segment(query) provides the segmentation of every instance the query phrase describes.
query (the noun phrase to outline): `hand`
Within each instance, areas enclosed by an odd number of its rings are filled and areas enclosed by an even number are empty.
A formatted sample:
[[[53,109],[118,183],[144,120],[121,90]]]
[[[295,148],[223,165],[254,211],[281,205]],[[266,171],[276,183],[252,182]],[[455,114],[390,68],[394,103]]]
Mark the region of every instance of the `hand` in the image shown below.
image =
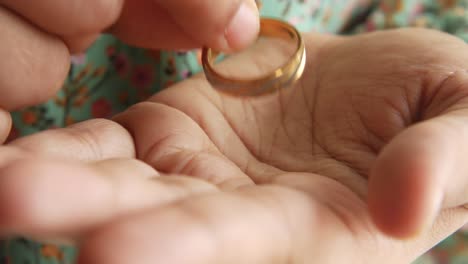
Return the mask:
[[[200,75],[153,96],[150,101],[136,105],[115,118],[116,122],[97,120],[85,122],[66,129],[49,131],[18,140],[0,149],[4,164],[0,172],[0,225],[4,234],[18,233],[42,238],[71,237],[81,242],[80,263],[147,263],[408,263],[464,224],[468,215],[463,205],[467,203],[465,168],[468,79],[467,68],[468,50],[465,43],[449,36],[425,30],[398,30],[345,38],[307,34],[308,65],[301,81],[294,87],[264,98],[234,98],[218,94]],[[262,56],[256,53],[251,55],[252,63],[237,59],[227,60],[223,67],[252,73],[275,61],[272,54]]]
[[[112,33],[130,44],[153,49],[182,49],[197,48],[205,45],[222,50],[237,50],[249,45],[256,37],[259,29],[258,14],[254,0],[222,0],[214,1],[204,0],[200,1],[182,0],[140,0],[134,1],[112,0],[74,0],[70,1],[52,0],[1,0],[0,5],[0,35],[2,36],[0,70],[0,109],[0,143],[4,141],[11,125],[10,116],[4,110],[8,111],[43,102],[53,96],[62,85],[68,73],[70,54],[86,49],[102,32]]]

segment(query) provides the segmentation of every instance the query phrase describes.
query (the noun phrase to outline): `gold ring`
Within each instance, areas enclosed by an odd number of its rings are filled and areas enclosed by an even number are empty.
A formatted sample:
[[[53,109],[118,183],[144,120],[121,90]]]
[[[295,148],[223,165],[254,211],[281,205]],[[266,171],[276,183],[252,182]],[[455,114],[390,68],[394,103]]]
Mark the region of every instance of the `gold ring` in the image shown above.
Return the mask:
[[[226,93],[237,96],[258,96],[274,92],[280,89],[288,87],[295,83],[301,76],[304,70],[306,61],[305,46],[301,35],[295,27],[285,22],[276,19],[266,18],[262,18],[260,22],[260,35],[264,36],[281,38],[289,41],[293,40],[296,44],[295,52],[289,61],[282,66],[270,73],[261,77],[254,79],[246,79],[228,78],[215,71],[213,64],[219,53],[208,48],[203,48],[202,55],[202,63],[206,78],[214,88]]]

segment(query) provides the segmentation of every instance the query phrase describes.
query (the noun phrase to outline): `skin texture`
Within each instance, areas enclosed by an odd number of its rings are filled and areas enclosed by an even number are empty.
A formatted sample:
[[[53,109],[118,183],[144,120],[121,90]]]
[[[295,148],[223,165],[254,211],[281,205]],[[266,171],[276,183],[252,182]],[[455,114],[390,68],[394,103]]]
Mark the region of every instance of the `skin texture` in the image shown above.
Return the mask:
[[[468,148],[463,139],[467,137],[468,51],[465,43],[448,35],[432,31],[411,29],[381,32],[346,38],[312,34],[305,35],[308,63],[303,78],[294,86],[263,98],[235,98],[224,95],[213,89],[202,76],[193,77],[158,94],[146,102],[137,104],[111,120],[91,120],[68,128],[44,132],[14,141],[0,148],[0,234],[21,234],[43,239],[69,239],[81,246],[79,263],[142,263],[385,263],[408,263],[466,223],[466,156]],[[260,72],[271,63],[288,55],[280,49],[270,54],[257,52],[229,59],[221,66],[225,72]]]

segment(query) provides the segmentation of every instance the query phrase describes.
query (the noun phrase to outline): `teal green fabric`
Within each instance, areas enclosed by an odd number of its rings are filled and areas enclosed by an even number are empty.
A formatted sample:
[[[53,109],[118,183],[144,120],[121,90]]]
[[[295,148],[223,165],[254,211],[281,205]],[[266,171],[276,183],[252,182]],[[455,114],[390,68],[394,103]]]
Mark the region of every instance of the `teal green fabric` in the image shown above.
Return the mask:
[[[200,51],[195,50],[187,52],[169,51],[153,52],[128,46],[109,35],[102,35],[98,41],[83,54],[73,56],[71,70],[64,86],[53,99],[44,104],[24,109],[13,113],[14,127],[9,139],[31,134],[50,128],[61,127],[91,118],[107,118],[161,90],[200,71]],[[262,15],[286,20],[295,25],[302,31],[324,32],[338,34],[353,34],[389,28],[413,26],[433,28],[447,32],[468,41],[468,0],[450,1],[418,0],[263,0]],[[0,264],[73,264],[77,253],[77,249],[56,245],[39,243],[23,238],[16,238],[9,241],[0,242]],[[415,264],[449,263],[453,264],[468,263],[468,236],[462,230],[444,241],[430,252],[419,259]]]

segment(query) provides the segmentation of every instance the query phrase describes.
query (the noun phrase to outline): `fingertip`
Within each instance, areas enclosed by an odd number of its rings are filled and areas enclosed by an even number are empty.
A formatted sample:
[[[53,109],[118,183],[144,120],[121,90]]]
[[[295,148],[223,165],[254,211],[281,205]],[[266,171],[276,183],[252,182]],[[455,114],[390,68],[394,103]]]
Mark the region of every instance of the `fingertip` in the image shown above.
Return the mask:
[[[411,150],[405,148],[390,146],[377,160],[370,177],[369,182],[368,204],[370,213],[376,225],[384,234],[401,239],[408,239],[414,237],[430,228],[434,221],[440,209],[443,198],[443,187],[438,183],[425,158],[420,156],[415,156]]]
[[[393,197],[382,193],[376,194],[380,191],[369,192],[369,197],[368,204],[370,213],[374,223],[381,232],[391,237],[402,239],[410,239],[429,229],[435,219],[438,211],[438,206],[429,206],[430,208],[423,208],[427,207],[427,203],[412,201],[407,201],[412,199],[415,200],[419,198],[407,196],[408,192],[400,192],[400,197]],[[374,190],[378,189],[373,186]],[[370,193],[374,193],[372,197]]]
[[[257,9],[252,7],[245,3],[243,3],[236,12],[231,21],[227,27],[222,38],[226,40],[221,40],[221,47],[223,51],[234,51],[239,50],[245,48],[251,44],[257,37],[259,33],[260,29],[259,13]]]
[[[259,12],[253,0],[227,0],[213,1],[209,0],[191,1],[171,1],[155,0],[156,6],[163,10],[165,14],[169,15],[166,20],[173,21],[181,31],[185,35],[191,39],[196,46],[206,46],[215,50],[227,53],[231,53],[249,46],[256,38],[260,29],[260,25]],[[166,42],[179,36],[173,33]]]

